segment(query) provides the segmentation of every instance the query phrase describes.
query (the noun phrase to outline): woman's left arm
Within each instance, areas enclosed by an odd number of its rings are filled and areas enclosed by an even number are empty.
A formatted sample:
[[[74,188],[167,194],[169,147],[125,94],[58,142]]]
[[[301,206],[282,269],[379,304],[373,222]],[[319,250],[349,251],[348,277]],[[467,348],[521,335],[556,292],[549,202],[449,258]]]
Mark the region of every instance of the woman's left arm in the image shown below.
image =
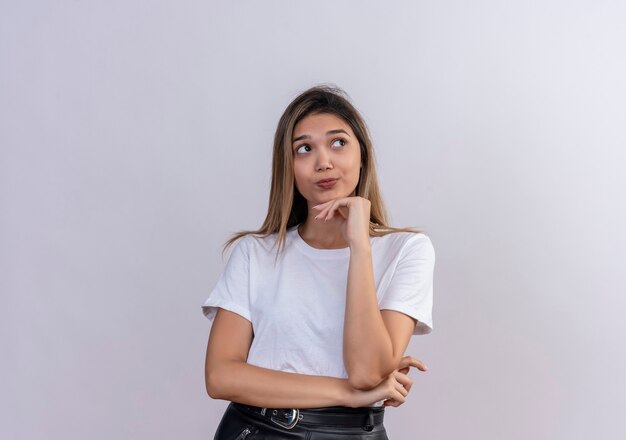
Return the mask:
[[[371,250],[369,247],[355,247],[351,251],[348,275],[346,305],[344,322],[343,351],[344,361],[351,386],[358,389],[372,389],[397,368],[404,354],[416,323],[414,319],[398,311],[379,309],[373,274]]]
[[[316,217],[331,219],[337,211],[343,219],[341,230],[351,250],[348,274],[343,339],[343,352],[344,364],[347,371],[349,384],[354,388],[363,390],[375,387],[398,367],[410,340],[416,321],[407,315],[396,311],[379,309],[374,279],[371,246],[369,238],[370,201],[359,196],[336,199],[317,206],[321,213]]]

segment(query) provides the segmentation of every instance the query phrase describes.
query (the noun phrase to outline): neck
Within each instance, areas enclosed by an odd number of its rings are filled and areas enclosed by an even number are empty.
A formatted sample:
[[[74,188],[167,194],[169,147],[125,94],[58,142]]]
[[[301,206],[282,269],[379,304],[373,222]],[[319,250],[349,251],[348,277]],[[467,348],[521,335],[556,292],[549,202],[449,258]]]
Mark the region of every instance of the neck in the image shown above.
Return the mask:
[[[348,247],[348,243],[344,239],[340,230],[340,219],[334,218],[326,222],[315,220],[311,217],[298,226],[299,233],[303,240],[313,247],[325,249],[335,249]]]

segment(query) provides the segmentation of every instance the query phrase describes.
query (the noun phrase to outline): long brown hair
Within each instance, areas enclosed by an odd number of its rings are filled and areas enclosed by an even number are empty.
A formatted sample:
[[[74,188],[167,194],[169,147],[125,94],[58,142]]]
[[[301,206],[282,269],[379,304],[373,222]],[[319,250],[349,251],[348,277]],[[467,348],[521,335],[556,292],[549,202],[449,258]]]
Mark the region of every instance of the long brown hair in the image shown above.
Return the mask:
[[[312,87],[298,95],[287,107],[279,120],[275,134],[273,146],[272,175],[268,211],[262,226],[258,230],[238,231],[225,243],[222,253],[236,240],[246,235],[253,234],[265,237],[277,232],[277,239],[274,245],[278,244],[277,258],[284,248],[287,229],[306,220],[308,215],[307,202],[295,186],[292,143],[293,130],[297,123],[307,115],[325,113],[333,114],[343,119],[349,125],[356,136],[360,146],[362,166],[355,194],[369,200],[371,204],[370,211],[370,236],[382,236],[395,232],[410,232],[419,233],[424,231],[413,228],[395,228],[387,224],[388,215],[381,195],[376,172],[373,146],[365,121],[353,105],[349,102],[347,94],[337,86],[323,84]]]

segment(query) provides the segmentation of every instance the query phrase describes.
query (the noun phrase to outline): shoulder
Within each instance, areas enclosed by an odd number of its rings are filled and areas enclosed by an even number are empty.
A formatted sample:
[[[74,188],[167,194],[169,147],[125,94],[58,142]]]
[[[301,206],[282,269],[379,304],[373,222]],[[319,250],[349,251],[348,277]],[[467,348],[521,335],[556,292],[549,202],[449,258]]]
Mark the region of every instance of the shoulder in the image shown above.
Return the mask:
[[[238,247],[242,249],[245,253],[259,255],[271,253],[273,247],[277,239],[278,235],[276,232],[265,236],[261,234],[249,233],[239,238],[234,244],[233,248]]]
[[[395,250],[395,252],[401,255],[410,255],[414,256],[435,259],[435,251],[432,241],[428,235],[422,232],[418,233],[401,231],[388,234],[384,236],[380,237],[382,246]]]
[[[412,252],[410,253],[416,254],[424,258],[432,259],[434,260],[435,256],[435,252],[433,244],[429,236],[424,233],[409,233],[408,232],[409,236],[406,241],[405,247],[407,248],[407,252]]]

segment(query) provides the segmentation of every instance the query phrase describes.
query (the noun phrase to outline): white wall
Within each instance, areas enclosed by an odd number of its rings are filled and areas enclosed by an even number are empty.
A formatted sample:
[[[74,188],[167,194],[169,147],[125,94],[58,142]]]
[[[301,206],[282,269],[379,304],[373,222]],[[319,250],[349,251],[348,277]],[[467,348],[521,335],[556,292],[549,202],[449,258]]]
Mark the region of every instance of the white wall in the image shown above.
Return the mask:
[[[436,249],[434,333],[412,339],[408,353],[425,361],[431,370],[410,372],[415,384],[404,406],[386,409],[386,423],[391,440],[431,439],[620,439],[626,436],[623,420],[626,360],[623,347],[625,275],[626,54],[626,3],[606,0],[329,2],[73,1],[2,1],[0,9],[0,260],[2,369],[0,437],[15,439],[210,439],[227,403],[212,400],[205,394],[203,372],[208,325],[199,308],[222,270],[221,245],[232,231],[259,227],[267,208],[273,130],[285,106],[303,89],[327,81],[343,87],[369,123],[375,143],[382,187],[395,225],[424,227]]]

